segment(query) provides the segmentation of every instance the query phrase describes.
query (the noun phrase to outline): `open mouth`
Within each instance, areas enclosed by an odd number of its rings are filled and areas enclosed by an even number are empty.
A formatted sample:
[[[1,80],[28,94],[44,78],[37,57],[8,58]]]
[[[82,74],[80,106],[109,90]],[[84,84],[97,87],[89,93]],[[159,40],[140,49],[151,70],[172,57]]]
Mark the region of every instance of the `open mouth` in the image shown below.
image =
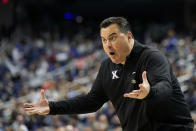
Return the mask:
[[[110,56],[111,54],[112,56],[116,54],[114,52],[110,52]]]

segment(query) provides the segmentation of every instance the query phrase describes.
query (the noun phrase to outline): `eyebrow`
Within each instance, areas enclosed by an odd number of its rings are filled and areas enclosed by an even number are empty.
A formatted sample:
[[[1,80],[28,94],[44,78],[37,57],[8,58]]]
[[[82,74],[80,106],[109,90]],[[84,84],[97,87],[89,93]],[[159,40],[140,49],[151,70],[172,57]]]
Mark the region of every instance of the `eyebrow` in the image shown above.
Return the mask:
[[[107,37],[111,37],[112,35],[116,35],[117,33],[114,32],[112,33]],[[105,38],[101,36],[101,38],[104,38],[105,40]]]

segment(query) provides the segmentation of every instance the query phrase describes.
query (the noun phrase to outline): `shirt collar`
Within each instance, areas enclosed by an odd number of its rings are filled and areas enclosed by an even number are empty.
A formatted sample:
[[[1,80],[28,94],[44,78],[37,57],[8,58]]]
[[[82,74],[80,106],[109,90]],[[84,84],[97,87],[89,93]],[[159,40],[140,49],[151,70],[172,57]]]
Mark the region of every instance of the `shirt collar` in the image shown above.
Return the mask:
[[[130,61],[132,60],[130,59],[134,59],[132,58],[136,59],[139,57],[137,56],[141,54],[138,52],[141,52],[144,48],[143,49],[144,45],[143,45],[136,40],[134,40],[134,45],[130,53],[126,58],[126,60],[125,64]]]

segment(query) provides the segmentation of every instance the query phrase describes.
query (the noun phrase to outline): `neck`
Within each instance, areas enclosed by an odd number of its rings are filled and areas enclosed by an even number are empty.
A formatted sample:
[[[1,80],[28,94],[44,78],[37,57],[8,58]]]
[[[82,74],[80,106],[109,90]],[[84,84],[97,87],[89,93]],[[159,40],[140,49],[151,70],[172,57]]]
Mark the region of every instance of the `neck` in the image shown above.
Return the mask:
[[[121,62],[122,65],[125,65],[126,60],[122,61],[124,62]]]

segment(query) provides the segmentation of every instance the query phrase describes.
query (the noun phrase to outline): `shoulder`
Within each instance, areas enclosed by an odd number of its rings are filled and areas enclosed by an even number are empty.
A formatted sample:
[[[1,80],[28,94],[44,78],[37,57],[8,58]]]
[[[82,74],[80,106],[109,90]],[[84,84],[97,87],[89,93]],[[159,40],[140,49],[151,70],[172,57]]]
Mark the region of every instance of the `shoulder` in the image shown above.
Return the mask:
[[[155,47],[146,45],[144,45],[145,49],[144,47],[143,55],[146,56],[150,57],[151,58],[166,58],[166,57],[160,50]]]
[[[110,68],[110,59],[108,58],[104,58],[101,62],[101,63],[98,73],[97,77],[99,78],[103,78]]]
[[[144,50],[144,55],[143,55],[150,65],[157,65],[161,66],[161,64],[165,64],[163,65],[168,64],[169,64],[169,62],[167,58],[161,51],[154,47],[148,46],[147,47],[145,51]]]

